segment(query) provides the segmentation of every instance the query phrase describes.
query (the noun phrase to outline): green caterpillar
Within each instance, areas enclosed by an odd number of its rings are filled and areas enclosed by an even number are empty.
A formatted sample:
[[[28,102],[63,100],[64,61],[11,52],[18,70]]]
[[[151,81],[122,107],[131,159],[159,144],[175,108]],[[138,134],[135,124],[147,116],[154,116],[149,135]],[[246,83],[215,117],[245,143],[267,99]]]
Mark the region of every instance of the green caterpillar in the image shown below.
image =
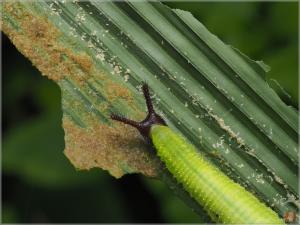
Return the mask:
[[[220,223],[235,224],[284,224],[275,212],[257,199],[254,195],[247,191],[241,186],[229,178],[211,163],[200,153],[196,149],[193,145],[189,143],[180,135],[171,130],[166,124],[162,117],[155,113],[149,93],[148,85],[143,84],[143,91],[148,110],[148,115],[143,121],[137,122],[115,114],[111,115],[112,119],[128,124],[137,128],[143,137],[154,145],[158,155],[169,171],[184,188],[206,211],[213,221]]]

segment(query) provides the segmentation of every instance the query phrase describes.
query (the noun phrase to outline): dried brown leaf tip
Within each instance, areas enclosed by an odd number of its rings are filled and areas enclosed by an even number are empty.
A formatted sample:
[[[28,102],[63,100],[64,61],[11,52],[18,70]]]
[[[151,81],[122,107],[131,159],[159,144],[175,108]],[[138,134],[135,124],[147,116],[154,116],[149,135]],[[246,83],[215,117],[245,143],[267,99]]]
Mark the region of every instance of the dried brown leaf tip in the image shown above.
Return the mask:
[[[159,161],[154,154],[149,153],[148,146],[143,141],[135,129],[122,124],[112,127],[97,123],[94,126],[86,128],[82,128],[78,126],[71,120],[67,117],[64,117],[63,124],[65,131],[65,144],[66,142],[65,154],[76,168],[81,169],[89,169],[97,167],[108,170],[110,174],[118,178],[127,173],[141,173],[147,176],[153,177],[157,177],[160,166]]]
[[[2,22],[2,29],[7,36],[9,37],[20,52],[30,59],[34,66],[36,66],[41,72],[45,76],[55,81],[58,81],[66,77],[69,77],[74,80],[78,81],[79,84],[86,80],[93,71],[93,62],[90,56],[83,52],[74,52],[64,44],[60,40],[61,33],[47,18],[36,15],[30,13],[20,6],[18,2],[13,2],[11,3],[7,2],[3,4],[3,9],[8,13],[9,13],[14,22],[14,26],[7,21]],[[16,23],[18,27],[16,30]]]

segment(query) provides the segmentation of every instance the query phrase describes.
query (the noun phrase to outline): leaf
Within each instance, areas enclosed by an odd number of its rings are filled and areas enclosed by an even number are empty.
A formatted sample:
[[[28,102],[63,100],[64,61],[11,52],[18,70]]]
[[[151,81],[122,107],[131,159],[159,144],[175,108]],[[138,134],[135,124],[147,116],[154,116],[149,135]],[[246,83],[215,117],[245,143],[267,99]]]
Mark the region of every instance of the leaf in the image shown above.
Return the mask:
[[[146,81],[151,87],[156,107],[164,116],[171,127],[181,133],[231,178],[242,184],[282,215],[287,211],[296,210],[298,203],[298,115],[294,109],[285,105],[265,81],[266,65],[261,62],[255,62],[222,42],[189,13],[181,10],[172,10],[158,2],[74,2],[54,1],[56,2],[12,3],[6,2],[3,6],[3,30],[23,54],[28,57],[43,74],[56,81],[62,90],[63,122],[65,133],[66,155],[77,168],[84,169],[99,167],[107,170],[117,178],[126,173],[140,172],[148,176],[158,176],[162,179],[160,162],[139,137],[138,132],[129,127],[112,122],[109,118],[111,112],[122,113],[136,119],[142,119],[145,114],[145,106],[143,98],[139,92],[141,82]]]
[[[154,176],[157,174],[158,160],[146,150],[147,146],[138,138],[138,134],[132,129],[126,133],[120,132],[125,126],[118,126],[118,129],[109,127],[111,124],[107,117],[110,110],[112,109],[110,105],[115,102],[120,102],[119,107],[123,107],[127,104],[131,105],[131,110],[142,119],[143,115],[142,110],[137,108],[135,100],[130,92],[119,84],[115,84],[106,77],[110,74],[105,70],[97,70],[96,65],[93,65],[91,57],[82,51],[77,53],[70,50],[71,46],[75,48],[74,40],[68,40],[69,48],[63,43],[57,42],[61,35],[60,31],[44,18],[37,19],[19,3],[6,3],[4,16],[5,18],[6,12],[12,12],[16,17],[12,24],[3,25],[3,29],[9,36],[15,31],[11,29],[10,25],[23,26],[23,32],[14,34],[13,42],[22,49],[21,52],[31,59],[41,72],[58,83],[62,90],[62,99],[64,114],[63,123],[66,134],[66,146],[65,153],[78,169],[89,169],[95,167],[100,167],[109,170],[112,175],[119,177],[126,173],[136,172],[139,171],[149,176]],[[28,6],[36,7],[40,4],[24,4]],[[88,79],[89,76],[97,78],[96,80]],[[71,77],[62,79],[66,74]],[[98,123],[102,120],[103,124]],[[20,22],[16,20],[21,18]],[[101,85],[98,81],[102,81]]]

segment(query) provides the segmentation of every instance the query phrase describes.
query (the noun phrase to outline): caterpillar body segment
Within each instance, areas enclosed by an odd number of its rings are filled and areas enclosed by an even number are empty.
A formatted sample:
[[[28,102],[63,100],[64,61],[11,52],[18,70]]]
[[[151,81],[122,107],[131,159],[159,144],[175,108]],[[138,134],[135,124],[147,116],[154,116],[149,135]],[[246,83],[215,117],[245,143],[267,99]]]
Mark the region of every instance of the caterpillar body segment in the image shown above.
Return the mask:
[[[163,118],[155,112],[152,103],[149,93],[148,86],[144,84],[143,91],[147,106],[148,114],[144,120],[140,122],[134,121],[119,115],[114,114],[110,115],[112,119],[135,127],[145,139],[149,143],[153,144],[159,157],[169,171],[184,188],[207,212],[213,221],[220,223],[235,224],[284,224],[283,222],[273,210],[260,201],[252,194],[237,183],[232,180],[211,163],[191,144],[180,135],[171,130],[167,125]]]
[[[254,195],[247,191],[241,186],[229,178],[212,164],[200,153],[180,135],[179,135],[166,126],[156,125],[152,125],[150,132],[150,137],[159,157],[165,164],[168,170],[171,172],[178,182],[182,184],[184,188],[206,211],[215,222],[232,224],[236,223],[241,224],[245,223],[252,224],[283,224],[283,222],[274,211],[258,200]]]

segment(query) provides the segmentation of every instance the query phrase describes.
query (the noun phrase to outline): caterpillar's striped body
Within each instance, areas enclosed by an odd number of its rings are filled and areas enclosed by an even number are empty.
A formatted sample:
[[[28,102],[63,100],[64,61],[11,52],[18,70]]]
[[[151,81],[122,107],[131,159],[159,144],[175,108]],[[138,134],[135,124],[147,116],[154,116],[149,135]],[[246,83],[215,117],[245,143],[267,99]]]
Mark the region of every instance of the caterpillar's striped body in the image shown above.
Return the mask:
[[[154,112],[152,104],[149,96],[148,87],[144,84],[143,89],[146,100],[149,113],[145,120],[141,122],[136,122],[116,115],[112,115],[112,119],[118,120],[136,127],[144,137],[152,142],[156,149],[158,155],[165,164],[167,168],[184,188],[207,212],[215,222],[224,223],[229,223],[250,224],[254,223],[258,224],[283,224],[283,222],[276,213],[257,199],[254,195],[247,191],[241,186],[233,181],[213,165],[189,143],[181,136],[172,131],[166,124],[162,118]]]

